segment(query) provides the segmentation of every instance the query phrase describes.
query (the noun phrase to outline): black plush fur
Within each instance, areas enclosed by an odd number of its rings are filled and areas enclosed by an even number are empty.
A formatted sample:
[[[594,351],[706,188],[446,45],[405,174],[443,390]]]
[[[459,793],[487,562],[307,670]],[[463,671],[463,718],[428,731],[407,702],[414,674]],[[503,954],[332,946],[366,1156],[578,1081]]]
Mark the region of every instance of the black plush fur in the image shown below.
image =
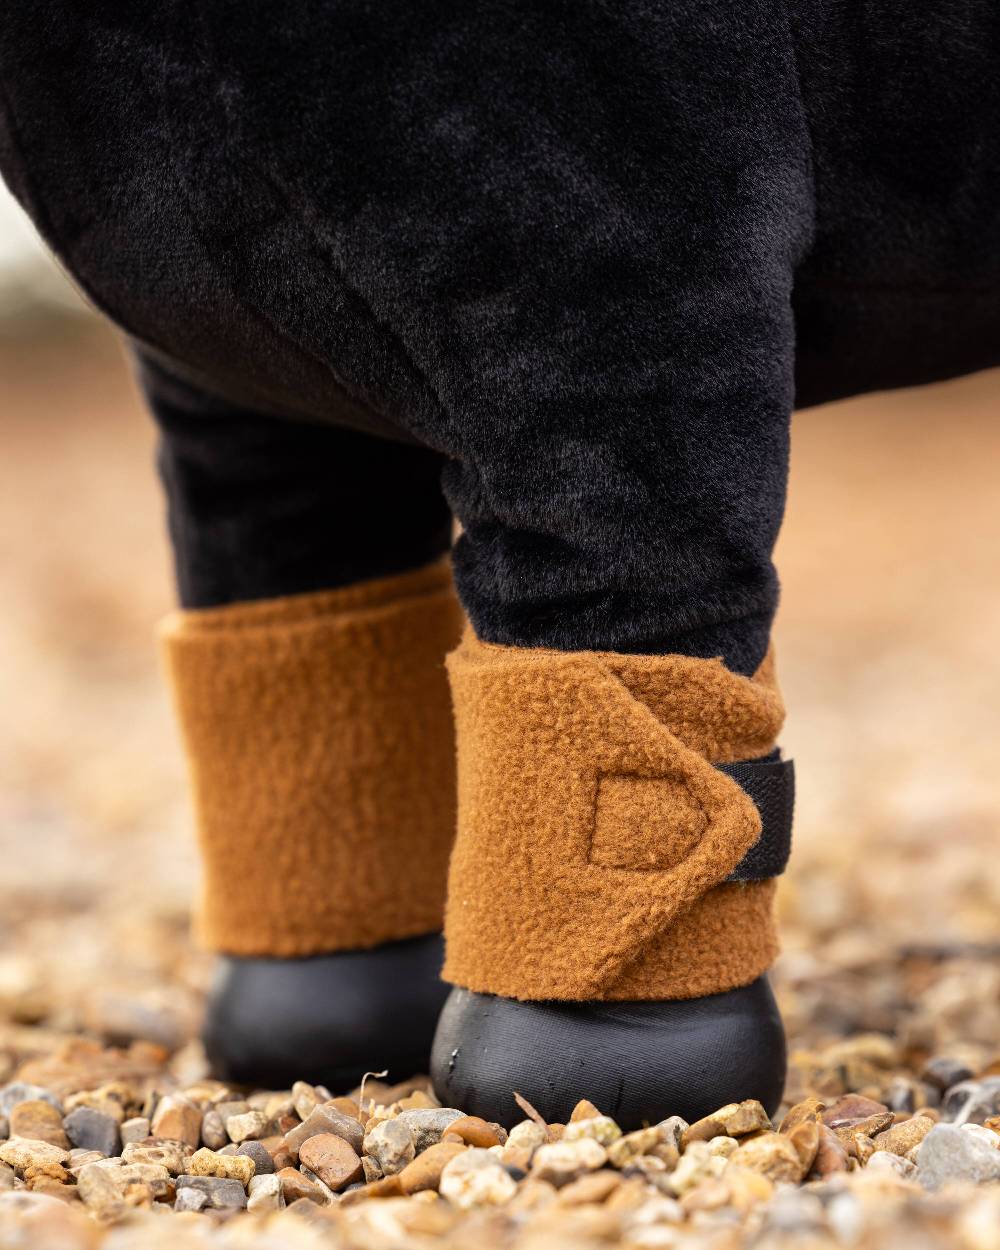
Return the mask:
[[[421,443],[442,459],[445,496],[465,529],[454,556],[460,594],[480,636],[501,643],[722,655],[735,670],[751,672],[765,650],[778,589],[770,557],[783,509],[790,408],[861,390],[939,378],[1000,362],[1000,10],[993,0],[948,0],[933,7],[906,0],[743,0],[483,0],[213,0],[139,5],[121,0],[39,0],[9,10],[0,26],[0,161],[12,186],[81,285],[166,370],[234,407],[393,434]],[[405,490],[386,503],[403,533],[413,500]],[[331,490],[342,439],[330,435]]]

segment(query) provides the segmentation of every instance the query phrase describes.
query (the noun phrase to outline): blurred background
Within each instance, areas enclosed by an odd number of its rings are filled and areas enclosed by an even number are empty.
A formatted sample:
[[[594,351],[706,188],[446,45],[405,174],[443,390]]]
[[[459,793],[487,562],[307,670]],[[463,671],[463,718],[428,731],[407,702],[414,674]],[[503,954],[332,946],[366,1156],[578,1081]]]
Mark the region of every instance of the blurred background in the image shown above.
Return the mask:
[[[795,855],[780,896],[786,948],[776,975],[795,1046],[802,1051],[860,1031],[891,1035],[915,1052],[948,1049],[985,1060],[1000,1034],[1000,375],[989,372],[933,388],[868,397],[796,415],[789,510],[777,558],[785,587],[776,642],[790,716],[783,743],[798,765],[799,797]],[[193,1031],[210,964],[189,947],[186,916],[197,872],[180,756],[158,667],[154,626],[173,601],[151,432],[116,336],[77,299],[6,195],[0,197],[0,421],[4,486],[0,492],[0,649],[3,655],[0,754],[0,1080],[6,1055],[45,1048],[55,1034],[82,1031],[119,1041],[141,1036],[180,1047]]]

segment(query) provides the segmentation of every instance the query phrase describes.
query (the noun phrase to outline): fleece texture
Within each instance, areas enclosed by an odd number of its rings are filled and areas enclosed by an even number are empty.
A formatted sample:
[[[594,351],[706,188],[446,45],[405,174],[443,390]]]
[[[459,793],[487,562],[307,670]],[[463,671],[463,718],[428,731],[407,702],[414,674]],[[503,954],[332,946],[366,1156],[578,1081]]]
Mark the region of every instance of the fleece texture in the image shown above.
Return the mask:
[[[300,956],[363,947],[439,930],[455,809],[454,748],[444,657],[459,637],[461,616],[445,562],[422,570],[329,592],[177,613],[163,625],[163,645],[189,762],[203,863],[203,893],[197,919],[198,937],[210,949],[244,956]]]
[[[511,648],[483,643],[469,631],[448,661],[458,740],[458,834],[451,861],[446,924],[446,979],[470,989],[519,999],[626,1000],[692,998],[748,984],[769,967],[777,950],[771,914],[773,883],[723,884],[761,833],[760,814],[739,785],[712,765],[769,755],[785,715],[769,654],[753,678],[736,676],[718,660]]]
[[[0,28],[0,167],[40,229],[90,296],[169,370],[246,409],[357,427],[419,442],[438,455],[446,495],[464,529],[454,557],[458,590],[480,638],[508,645],[718,657],[746,676],[763,660],[778,591],[770,554],[783,510],[790,408],[876,387],[924,382],[1000,362],[1000,7],[995,0],[866,0],[614,0],[295,0],[161,0],[39,0],[7,6]]]

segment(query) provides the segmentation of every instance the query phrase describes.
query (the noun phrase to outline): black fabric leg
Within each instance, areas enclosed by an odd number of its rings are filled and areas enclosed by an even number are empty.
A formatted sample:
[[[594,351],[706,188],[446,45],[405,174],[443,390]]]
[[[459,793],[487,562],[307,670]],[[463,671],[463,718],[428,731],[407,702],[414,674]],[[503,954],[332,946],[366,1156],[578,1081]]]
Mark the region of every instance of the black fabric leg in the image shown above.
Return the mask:
[[[334,588],[422,567],[449,549],[452,518],[439,484],[441,457],[429,450],[335,427],[293,421],[237,407],[180,381],[140,352],[138,356],[141,385],[161,433],[159,465],[165,487],[180,601],[184,607],[204,607]]]

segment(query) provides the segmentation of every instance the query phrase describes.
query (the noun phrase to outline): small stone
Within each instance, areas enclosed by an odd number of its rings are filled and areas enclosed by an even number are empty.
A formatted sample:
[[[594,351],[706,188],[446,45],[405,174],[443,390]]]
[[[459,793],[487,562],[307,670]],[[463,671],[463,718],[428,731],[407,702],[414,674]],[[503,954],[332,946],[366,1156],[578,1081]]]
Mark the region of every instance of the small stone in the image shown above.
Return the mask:
[[[210,1108],[203,1116],[201,1128],[201,1140],[203,1144],[211,1149],[217,1150],[222,1148],[229,1143],[229,1138],[224,1121],[216,1109]]]
[[[792,1128],[787,1134],[789,1140],[792,1144],[799,1158],[802,1168],[802,1176],[807,1175],[814,1163],[818,1152],[820,1141],[820,1123],[816,1120],[804,1120]]]
[[[452,1159],[465,1152],[467,1147],[459,1142],[440,1142],[429,1147],[415,1158],[398,1176],[403,1193],[409,1195],[437,1189],[444,1168]]]
[[[251,1141],[243,1144],[238,1151],[238,1155],[250,1158],[254,1164],[256,1177],[276,1172],[272,1156],[263,1143],[259,1141]]]
[[[775,1183],[784,1182],[796,1183],[802,1178],[805,1170],[798,1152],[789,1138],[778,1133],[768,1132],[747,1140],[729,1157],[732,1164],[760,1173]]]
[[[439,1188],[440,1195],[459,1208],[465,1210],[481,1206],[500,1206],[510,1201],[517,1191],[516,1181],[496,1160],[488,1150],[471,1147],[448,1162],[442,1171]]]
[[[269,1122],[265,1114],[258,1110],[251,1110],[242,1114],[231,1116],[225,1120],[225,1126],[229,1139],[233,1142],[238,1144],[250,1140],[256,1140],[265,1135]]]
[[[567,1141],[579,1140],[583,1138],[591,1138],[603,1146],[607,1147],[622,1136],[622,1131],[615,1121],[609,1117],[599,1115],[569,1122],[566,1126],[562,1140]]]
[[[993,1148],[1000,1148],[1000,1132],[982,1125],[971,1123],[965,1123],[960,1126],[962,1131],[970,1134],[986,1144]]]
[[[949,1089],[942,1103],[942,1114],[945,1121],[972,1122],[982,1123],[987,1119],[1000,1113],[1000,1076],[993,1076],[976,1081],[965,1081]]]
[[[366,1184],[375,1183],[385,1178],[382,1170],[376,1159],[365,1154],[362,1158],[363,1177]]]
[[[686,1146],[695,1141],[706,1141],[718,1136],[740,1137],[754,1132],[771,1129],[771,1123],[761,1103],[756,1100],[746,1100],[739,1103],[726,1105],[710,1115],[692,1124],[683,1132],[681,1145]]]
[[[184,1189],[193,1188],[205,1195],[207,1206],[212,1209],[225,1210],[235,1210],[244,1209],[247,1204],[247,1197],[243,1186],[239,1180],[206,1175],[184,1174],[177,1179],[177,1188],[178,1196]]]
[[[406,1125],[397,1118],[381,1122],[364,1137],[363,1146],[365,1153],[375,1160],[382,1176],[394,1175],[400,1172],[415,1158],[416,1152],[412,1137]]]
[[[362,1178],[363,1172],[360,1158],[347,1141],[334,1133],[321,1133],[308,1138],[303,1144],[299,1153],[300,1164],[309,1168],[326,1185],[334,1192]]]
[[[541,1180],[545,1180],[559,1188],[585,1173],[603,1167],[608,1159],[607,1151],[593,1138],[584,1138],[580,1140],[567,1142],[561,1141],[541,1146],[535,1152],[531,1163],[532,1175]]]
[[[314,1087],[303,1081],[298,1081],[292,1086],[291,1095],[292,1106],[299,1119],[304,1122],[322,1101]]]
[[[841,1172],[848,1171],[848,1148],[840,1141],[835,1132],[824,1125],[819,1124],[819,1140],[812,1170],[815,1175],[822,1178]]]
[[[160,1101],[151,1120],[151,1131],[153,1136],[183,1142],[195,1148],[199,1146],[202,1120],[202,1112],[195,1104],[176,1096],[167,1096]]]
[[[948,1056],[938,1056],[931,1059],[920,1073],[921,1079],[942,1093],[961,1083],[969,1081],[975,1074],[961,1060]]]
[[[417,1154],[440,1141],[445,1132],[458,1120],[465,1118],[462,1112],[452,1108],[432,1108],[402,1111],[397,1118],[404,1124],[411,1134]]]
[[[250,1103],[244,1099],[224,1098],[214,1104],[213,1110],[216,1110],[223,1122],[233,1116],[244,1114],[252,1109]]]
[[[121,1158],[124,1164],[137,1164],[161,1167],[173,1176],[177,1176],[190,1170],[188,1166],[191,1149],[178,1141],[150,1139],[143,1142],[130,1143],[122,1148]]]
[[[891,1128],[894,1123],[894,1116],[892,1112],[885,1110],[874,1114],[860,1121],[854,1121],[832,1128],[836,1135],[850,1148],[858,1136],[872,1138]]]
[[[162,1165],[143,1163],[133,1163],[122,1166],[118,1173],[123,1184],[127,1187],[131,1185],[139,1185],[147,1189],[153,1199],[173,1201],[175,1189],[174,1180]]]
[[[174,1210],[178,1212],[200,1212],[208,1202],[208,1197],[206,1193],[192,1187],[186,1187],[178,1190],[175,1199]]]
[[[284,1142],[287,1150],[295,1156],[299,1155],[302,1146],[310,1137],[322,1134],[331,1134],[339,1137],[350,1145],[355,1153],[360,1154],[363,1148],[364,1130],[360,1122],[349,1117],[334,1107],[327,1105],[321,1105],[315,1107],[304,1122],[285,1134]]]
[[[727,1158],[738,1148],[739,1142],[736,1138],[722,1135],[713,1138],[707,1143],[711,1154]]]
[[[595,1172],[589,1173],[569,1183],[558,1191],[558,1205],[568,1207],[601,1204],[622,1184],[622,1178],[617,1172],[607,1169],[602,1169]]]
[[[889,1109],[883,1104],[857,1094],[847,1094],[840,1098],[822,1113],[821,1119],[826,1126],[835,1130],[839,1128],[860,1126],[864,1122],[875,1116],[884,1116]]]
[[[278,1175],[273,1173],[254,1176],[251,1180],[249,1186],[248,1210],[252,1211],[281,1209],[286,1205],[281,1181]]]
[[[121,1149],[121,1136],[118,1124],[113,1117],[91,1108],[79,1107],[72,1111],[65,1117],[63,1124],[68,1140],[76,1147],[87,1150],[94,1150],[107,1157],[118,1155]]]
[[[301,1199],[306,1199],[319,1205],[326,1205],[328,1200],[325,1194],[320,1186],[311,1181],[295,1168],[289,1167],[281,1170],[275,1174],[279,1180],[284,1201],[288,1206]]]
[[[51,1145],[69,1150],[70,1142],[65,1133],[61,1115],[50,1103],[43,1100],[28,1100],[16,1104],[11,1110],[9,1120],[9,1131],[12,1137],[19,1137],[46,1142]]]
[[[508,1133],[506,1146],[527,1149],[532,1152],[539,1146],[547,1143],[547,1135],[545,1129],[535,1121],[528,1119],[517,1123]]]
[[[92,1209],[98,1218],[107,1221],[118,1218],[125,1210],[122,1181],[116,1170],[108,1169],[97,1162],[86,1166],[81,1170],[77,1185],[79,1196],[88,1208]]]
[[[15,1137],[0,1145],[0,1161],[8,1164],[17,1171],[23,1171],[27,1168],[56,1164],[61,1165],[68,1161],[69,1150],[37,1139]]]
[[[905,1156],[915,1147],[920,1144],[934,1126],[935,1121],[925,1116],[914,1116],[876,1135],[872,1139],[877,1151],[886,1152],[899,1156]]]
[[[599,1117],[602,1114],[596,1106],[586,1098],[577,1103],[571,1114],[569,1123],[574,1123],[586,1119]]]
[[[788,1133],[800,1123],[812,1121],[819,1121],[823,1113],[827,1108],[827,1104],[815,1096],[810,1096],[791,1107],[782,1120],[778,1131]]]
[[[893,1152],[882,1150],[876,1150],[869,1158],[866,1165],[866,1171],[888,1173],[908,1180],[913,1178],[917,1172],[917,1167],[913,1162]]]
[[[727,1160],[721,1156],[712,1154],[706,1141],[695,1141],[688,1146],[669,1178],[669,1186],[673,1193],[679,1197],[692,1190],[704,1182],[720,1178],[727,1167]]]
[[[95,1089],[81,1090],[67,1097],[65,1101],[65,1109],[67,1113],[80,1107],[87,1107],[109,1115],[120,1125],[126,1118],[126,1108],[134,1103],[134,1094],[130,1087],[120,1082],[109,1082]]]
[[[238,1180],[245,1188],[255,1173],[255,1162],[249,1157],[237,1155],[225,1155],[203,1147],[193,1153],[189,1161],[187,1173],[193,1176],[205,1176]]]
[[[56,1095],[43,1087],[25,1082],[18,1081],[7,1084],[0,1089],[0,1116],[9,1121],[11,1113],[14,1107],[21,1103],[31,1101],[42,1101],[48,1104],[61,1114],[63,1110],[62,1104]]]
[[[448,1127],[447,1134],[455,1136],[469,1146],[485,1149],[501,1144],[501,1139],[495,1126],[476,1116],[463,1116]]]
[[[976,1183],[1000,1180],[1000,1152],[952,1124],[937,1124],[926,1136],[916,1152],[919,1182],[927,1189],[935,1190],[951,1181],[968,1181]]]
[[[619,1138],[608,1147],[609,1161],[613,1167],[623,1169],[639,1157],[649,1155],[660,1159],[671,1168],[676,1165],[679,1154],[674,1132],[663,1123],[635,1131]]]
[[[133,1117],[122,1122],[119,1132],[122,1146],[135,1142],[143,1141],[150,1136],[150,1120],[146,1117]]]

